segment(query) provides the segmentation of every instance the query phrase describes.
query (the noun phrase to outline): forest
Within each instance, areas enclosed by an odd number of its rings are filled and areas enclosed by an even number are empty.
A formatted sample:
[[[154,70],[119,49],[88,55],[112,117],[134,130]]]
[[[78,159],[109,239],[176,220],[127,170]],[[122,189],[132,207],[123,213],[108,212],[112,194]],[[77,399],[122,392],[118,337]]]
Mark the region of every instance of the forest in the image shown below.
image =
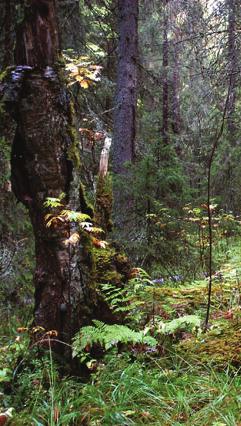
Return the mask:
[[[211,426],[241,426],[241,125],[241,0],[0,0],[0,426],[96,426],[100,425]]]

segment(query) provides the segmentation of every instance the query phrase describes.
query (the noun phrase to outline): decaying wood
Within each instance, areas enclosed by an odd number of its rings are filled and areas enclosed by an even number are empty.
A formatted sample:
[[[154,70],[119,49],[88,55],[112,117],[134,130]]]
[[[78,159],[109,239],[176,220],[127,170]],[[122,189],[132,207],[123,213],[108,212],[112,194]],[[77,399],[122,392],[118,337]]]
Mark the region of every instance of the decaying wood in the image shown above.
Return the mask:
[[[70,152],[73,145],[73,137],[70,98],[64,83],[61,70],[56,62],[58,55],[58,38],[54,0],[33,0],[25,10],[25,17],[18,31],[16,50],[17,67],[12,73],[12,86],[16,89],[18,94],[12,101],[12,110],[17,126],[12,152],[12,184],[15,195],[28,209],[34,231],[36,254],[36,265],[34,278],[35,290],[35,325],[43,327],[46,331],[57,330],[58,339],[68,343],[76,330],[88,322],[95,306],[95,294],[92,290],[93,276],[93,262],[86,235],[81,236],[80,240],[75,241],[73,235],[76,231],[76,226],[65,221],[56,221],[50,228],[46,227],[45,217],[48,212],[44,207],[45,197],[59,197],[61,193],[65,194],[63,202],[66,208],[73,208],[85,204],[73,196],[73,170]],[[61,344],[58,350],[62,349]]]
[[[102,179],[103,178],[107,175],[108,169],[109,158],[111,145],[112,141],[110,137],[106,137],[104,141],[104,144],[101,153],[100,158],[99,171],[99,175]]]

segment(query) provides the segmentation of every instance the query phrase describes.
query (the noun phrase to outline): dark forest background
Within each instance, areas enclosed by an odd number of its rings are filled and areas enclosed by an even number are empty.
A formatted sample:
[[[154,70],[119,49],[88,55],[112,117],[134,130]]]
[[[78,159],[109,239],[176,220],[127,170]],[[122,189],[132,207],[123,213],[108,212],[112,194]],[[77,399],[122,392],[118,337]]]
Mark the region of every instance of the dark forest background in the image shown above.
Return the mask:
[[[239,123],[241,110],[240,74],[241,66],[241,5],[239,0],[38,0],[0,0],[0,318],[2,322],[0,364],[0,412],[14,424],[45,425],[190,424],[219,426],[240,424],[240,290],[241,132]],[[228,400],[231,389],[234,397]]]

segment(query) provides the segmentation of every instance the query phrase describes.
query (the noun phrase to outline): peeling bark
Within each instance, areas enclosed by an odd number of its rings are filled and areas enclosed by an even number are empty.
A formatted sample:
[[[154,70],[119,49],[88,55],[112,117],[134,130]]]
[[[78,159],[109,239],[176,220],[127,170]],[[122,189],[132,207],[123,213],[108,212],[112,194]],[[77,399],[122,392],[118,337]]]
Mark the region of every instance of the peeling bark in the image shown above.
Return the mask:
[[[102,149],[100,157],[99,172],[99,177],[104,178],[105,178],[108,172],[109,154],[110,154],[111,142],[112,142],[111,138],[107,137],[106,136],[104,143],[104,145]]]
[[[49,65],[53,65],[57,58],[59,46],[57,23],[55,7],[55,0],[32,0],[29,6],[25,7],[25,17],[22,23],[19,27],[17,33],[16,64],[42,68]]]

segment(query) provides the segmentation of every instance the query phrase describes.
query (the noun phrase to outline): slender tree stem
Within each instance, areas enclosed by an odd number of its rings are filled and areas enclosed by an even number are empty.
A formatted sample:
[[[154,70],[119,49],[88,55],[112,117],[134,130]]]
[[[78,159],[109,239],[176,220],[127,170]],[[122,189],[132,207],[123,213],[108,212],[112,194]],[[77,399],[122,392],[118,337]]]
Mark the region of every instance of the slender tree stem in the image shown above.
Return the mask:
[[[208,171],[207,194],[208,217],[209,237],[209,277],[208,294],[208,298],[206,316],[204,327],[204,330],[207,330],[209,320],[210,312],[211,301],[212,289],[212,271],[213,249],[213,242],[212,221],[212,217],[211,194],[211,178],[212,166],[215,154],[220,140],[223,134],[225,122],[229,101],[231,89],[231,80],[230,78],[229,83],[228,91],[224,108],[220,128],[216,132],[208,164]]]

